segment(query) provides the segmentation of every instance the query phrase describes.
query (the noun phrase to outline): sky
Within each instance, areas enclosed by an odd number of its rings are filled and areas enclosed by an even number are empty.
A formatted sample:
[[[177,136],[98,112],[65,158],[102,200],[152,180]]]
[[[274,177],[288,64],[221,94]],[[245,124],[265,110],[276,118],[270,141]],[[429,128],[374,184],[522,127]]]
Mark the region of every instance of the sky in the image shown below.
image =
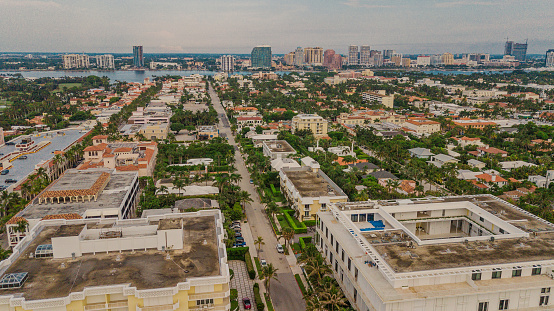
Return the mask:
[[[292,51],[298,46],[317,46],[345,54],[349,45],[369,45],[375,50],[392,49],[404,54],[456,53],[479,52],[501,55],[506,38],[518,42],[529,40],[528,54],[542,54],[554,46],[554,0],[272,0],[43,0],[0,0],[0,52],[75,52],[98,53],[132,53],[132,45],[144,45],[144,53],[249,53],[254,45],[271,44],[274,55]]]

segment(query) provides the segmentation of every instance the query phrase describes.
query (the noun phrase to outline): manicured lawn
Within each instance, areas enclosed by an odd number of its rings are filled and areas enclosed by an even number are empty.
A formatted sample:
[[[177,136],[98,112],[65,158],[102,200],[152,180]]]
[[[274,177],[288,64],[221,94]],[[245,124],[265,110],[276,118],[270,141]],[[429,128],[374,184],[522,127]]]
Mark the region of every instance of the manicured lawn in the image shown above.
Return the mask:
[[[69,89],[73,87],[80,87],[83,85],[80,83],[62,83],[60,84],[59,84],[57,89],[52,92],[54,93],[61,92],[63,89],[65,87]]]

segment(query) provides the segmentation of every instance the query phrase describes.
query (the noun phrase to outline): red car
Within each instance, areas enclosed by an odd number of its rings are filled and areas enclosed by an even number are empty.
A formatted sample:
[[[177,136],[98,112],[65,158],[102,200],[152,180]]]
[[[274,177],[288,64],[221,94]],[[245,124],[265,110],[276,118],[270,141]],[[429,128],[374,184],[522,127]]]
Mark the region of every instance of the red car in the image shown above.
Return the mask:
[[[249,298],[243,298],[242,300],[244,308],[245,309],[251,309],[252,306]]]

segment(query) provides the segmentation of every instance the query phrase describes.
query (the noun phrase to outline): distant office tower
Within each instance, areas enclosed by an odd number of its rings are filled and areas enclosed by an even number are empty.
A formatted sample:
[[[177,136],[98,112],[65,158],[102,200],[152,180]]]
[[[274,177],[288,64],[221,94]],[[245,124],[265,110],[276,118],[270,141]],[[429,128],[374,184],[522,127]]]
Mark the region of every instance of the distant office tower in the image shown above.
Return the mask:
[[[441,65],[442,61],[441,60],[441,55],[439,54],[433,54],[435,55],[431,55],[430,60],[430,65],[433,66],[437,66]]]
[[[109,54],[105,54],[107,55],[100,55],[96,56],[96,60],[97,66],[98,68],[107,69],[113,69],[115,68],[114,61],[114,56]]]
[[[404,56],[400,53],[395,53],[390,56],[391,62],[392,62],[396,65],[394,66],[402,66],[402,56]]]
[[[294,65],[294,52],[290,52],[284,56],[284,60],[286,65],[290,66]]]
[[[63,60],[64,69],[89,68],[90,64],[88,55],[80,54],[67,54],[62,56]]]
[[[144,67],[143,48],[143,46],[133,46],[133,63],[134,67],[141,68],[139,67]]]
[[[221,70],[224,71],[232,71],[234,70],[235,62],[235,57],[230,55],[224,55],[222,56],[221,57]]]
[[[411,59],[409,58],[402,58],[402,66],[405,67],[410,67],[411,65]]]
[[[370,46],[366,45],[362,45],[360,51],[359,63],[360,65],[369,66],[371,63],[372,65],[371,58],[371,50]]]
[[[314,65],[317,66],[321,66],[323,63],[323,49],[320,47],[308,47],[304,49],[304,60],[306,64]]]
[[[295,49],[294,61],[294,65],[298,67],[302,67],[304,64],[304,51],[302,47],[297,47],[296,51]]]
[[[423,67],[430,66],[431,64],[431,57],[426,55],[419,55],[417,58],[417,66],[421,66]]]
[[[554,67],[554,49],[549,49],[546,53],[545,66],[548,67]]]
[[[348,64],[351,65],[358,65],[359,63],[359,47],[356,45],[351,45],[350,47],[349,45]]]
[[[528,47],[527,40],[526,43],[516,43],[512,41],[507,41],[505,44],[505,50],[504,55],[509,55],[514,56],[516,60],[521,61],[525,61],[526,59],[527,47]]]
[[[441,58],[442,64],[447,65],[453,65],[454,63],[454,55],[450,53],[444,53]]]
[[[383,55],[379,52],[378,52],[373,55],[373,63],[374,67],[379,67],[383,66]]]
[[[272,57],[271,46],[267,45],[262,45],[254,47],[251,53],[251,67],[256,68],[271,68],[271,59]]]
[[[324,56],[324,61],[323,65],[329,69],[331,70],[340,69],[342,68],[342,57],[340,54],[336,54],[334,50],[330,49],[329,49],[325,51]]]
[[[383,58],[386,59],[391,59],[392,55],[396,54],[396,51],[394,50],[383,50]]]

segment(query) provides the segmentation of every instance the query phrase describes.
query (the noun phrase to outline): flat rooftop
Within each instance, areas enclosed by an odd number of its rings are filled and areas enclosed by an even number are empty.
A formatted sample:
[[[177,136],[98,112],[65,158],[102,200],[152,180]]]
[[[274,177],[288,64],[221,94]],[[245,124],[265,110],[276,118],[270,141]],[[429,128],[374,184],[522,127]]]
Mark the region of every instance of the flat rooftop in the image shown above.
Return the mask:
[[[339,196],[347,196],[323,171],[319,170],[317,172],[313,172],[309,167],[301,167],[299,168],[283,168],[282,171],[293,184],[294,186],[299,192],[302,197]]]
[[[262,143],[273,153],[292,153],[296,152],[295,150],[287,141],[283,140],[276,140],[274,141],[266,141]]]
[[[81,292],[85,287],[104,286],[122,284],[130,284],[140,290],[173,287],[189,278],[215,276],[220,275],[220,269],[217,236],[214,216],[199,216],[178,218],[179,226],[183,223],[184,245],[183,250],[172,250],[167,253],[154,249],[106,253],[86,254],[75,259],[30,258],[28,254],[35,251],[36,247],[43,244],[50,244],[53,237],[78,235],[85,225],[46,226],[38,235],[23,251],[21,256],[7,269],[6,273],[28,272],[28,279],[21,288],[7,289],[0,289],[0,295],[20,294],[27,300],[47,299],[67,296],[71,292]],[[99,228],[94,224],[88,224],[89,228]],[[168,253],[172,259],[165,258]],[[161,219],[160,224],[164,221],[169,219]]]
[[[98,196],[97,200],[73,202],[69,203],[50,203],[49,201],[39,204],[39,199],[37,198],[23,210],[16,215],[28,219],[41,219],[48,215],[75,213],[84,216],[85,211],[95,209],[120,208],[127,194],[131,191],[132,181],[137,177],[137,172],[117,172],[112,174],[105,188]],[[106,172],[106,170],[98,171],[91,170],[79,171],[79,173],[73,174],[68,171],[46,190],[70,190],[76,187],[85,187],[94,183],[102,172]]]

